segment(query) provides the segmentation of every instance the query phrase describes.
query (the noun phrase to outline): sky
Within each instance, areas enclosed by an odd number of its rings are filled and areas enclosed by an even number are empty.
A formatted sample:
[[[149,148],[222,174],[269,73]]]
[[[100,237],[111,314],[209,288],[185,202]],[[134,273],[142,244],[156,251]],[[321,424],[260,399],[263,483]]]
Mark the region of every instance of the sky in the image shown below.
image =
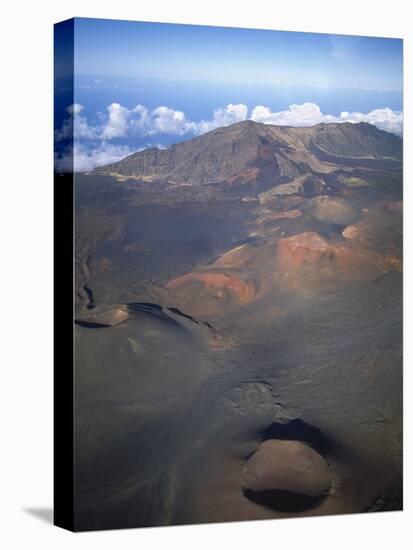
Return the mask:
[[[403,43],[398,39],[214,27],[76,18],[72,35],[56,42],[56,85],[55,89],[57,162],[63,170],[68,151],[67,138],[74,128],[76,170],[89,170],[96,166],[117,160],[134,151],[153,146],[163,147],[201,134],[218,127],[249,118],[264,123],[303,126],[332,121],[368,121],[384,130],[402,135]],[[66,52],[74,48],[74,95],[69,103],[67,80],[71,78]]]

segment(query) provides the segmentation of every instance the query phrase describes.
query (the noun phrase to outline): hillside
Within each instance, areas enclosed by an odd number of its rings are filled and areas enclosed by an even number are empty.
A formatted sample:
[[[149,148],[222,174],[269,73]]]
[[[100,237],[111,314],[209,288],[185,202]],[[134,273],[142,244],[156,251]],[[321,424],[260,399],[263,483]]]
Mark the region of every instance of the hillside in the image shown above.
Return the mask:
[[[130,177],[148,180],[167,180],[172,183],[189,183],[194,185],[221,182],[225,182],[231,185],[254,184],[275,184],[282,178],[294,178],[307,173],[328,173],[334,171],[336,165],[360,163],[362,165],[374,161],[393,163],[400,160],[402,155],[402,140],[395,135],[382,131],[367,123],[345,123],[321,124],[311,127],[302,128],[266,125],[248,120],[214,130],[196,138],[173,145],[166,149],[151,148],[132,154],[119,162],[96,169],[94,174]]]

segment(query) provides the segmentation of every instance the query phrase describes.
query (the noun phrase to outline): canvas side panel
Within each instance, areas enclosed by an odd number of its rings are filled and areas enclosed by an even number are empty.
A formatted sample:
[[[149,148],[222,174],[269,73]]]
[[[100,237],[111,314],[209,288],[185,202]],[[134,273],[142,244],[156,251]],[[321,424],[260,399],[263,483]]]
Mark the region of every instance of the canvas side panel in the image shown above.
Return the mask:
[[[74,19],[56,24],[54,28],[54,126],[55,130],[54,143],[54,265],[54,524],[70,530],[74,530],[74,499],[73,495],[74,473],[74,407],[73,394],[74,374],[73,291],[74,233],[73,213],[74,203],[73,156],[73,127],[65,121],[73,103],[74,85]]]

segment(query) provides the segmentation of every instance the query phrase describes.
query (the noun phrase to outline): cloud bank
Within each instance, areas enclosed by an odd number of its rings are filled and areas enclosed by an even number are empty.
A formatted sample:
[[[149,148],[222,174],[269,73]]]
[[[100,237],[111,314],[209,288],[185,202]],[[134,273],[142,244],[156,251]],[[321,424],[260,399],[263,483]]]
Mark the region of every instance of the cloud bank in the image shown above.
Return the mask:
[[[104,142],[96,146],[89,147],[89,146],[75,141],[74,146],[63,149],[60,153],[55,153],[55,169],[58,173],[71,172],[81,172],[90,171],[97,167],[116,162],[136,151],[125,145],[116,145]]]
[[[250,119],[267,124],[297,126],[310,126],[322,123],[330,123],[334,122],[338,123],[347,122],[355,123],[360,122],[367,122],[381,129],[395,134],[401,136],[403,129],[403,114],[399,111],[394,111],[389,108],[375,109],[368,113],[352,112],[341,112],[340,116],[335,116],[322,113],[318,105],[311,103],[305,103],[300,105],[294,104],[289,106],[288,110],[277,112],[272,112],[266,107],[262,106],[258,106],[253,109]]]
[[[126,144],[119,145],[119,141],[160,135],[187,136],[188,138],[206,133],[219,127],[225,126],[248,119],[265,124],[296,126],[312,126],[320,123],[367,122],[381,129],[401,136],[403,131],[403,113],[386,107],[373,110],[367,113],[342,111],[338,116],[323,113],[317,104],[308,102],[301,104],[292,104],[286,110],[275,112],[263,105],[257,105],[250,111],[246,104],[229,104],[225,107],[215,110],[211,118],[197,122],[191,120],[181,111],[165,106],[160,106],[151,110],[140,104],[130,109],[118,103],[108,105],[106,113],[100,113],[98,121],[93,125],[84,114],[85,108],[77,102],[66,109],[67,115],[61,126],[55,133],[56,144],[61,143],[60,153],[56,155],[56,169],[60,171],[68,171],[72,169],[72,152],[76,171],[87,171],[99,166],[117,161],[134,151]],[[74,136],[74,150],[69,150],[62,145],[69,140]],[[110,143],[114,139],[116,144]]]

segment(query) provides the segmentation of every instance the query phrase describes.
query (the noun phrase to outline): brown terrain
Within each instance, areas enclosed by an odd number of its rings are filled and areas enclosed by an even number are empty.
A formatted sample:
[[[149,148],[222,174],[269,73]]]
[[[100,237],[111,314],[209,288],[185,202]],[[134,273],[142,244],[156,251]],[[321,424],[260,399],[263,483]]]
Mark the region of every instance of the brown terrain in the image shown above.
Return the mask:
[[[402,140],[367,124],[328,124],[305,128],[276,127],[244,121],[163,150],[152,149],[136,153],[115,164],[76,177],[76,408],[77,412],[76,501],[78,529],[158,525],[272,518],[401,509],[401,402]]]

